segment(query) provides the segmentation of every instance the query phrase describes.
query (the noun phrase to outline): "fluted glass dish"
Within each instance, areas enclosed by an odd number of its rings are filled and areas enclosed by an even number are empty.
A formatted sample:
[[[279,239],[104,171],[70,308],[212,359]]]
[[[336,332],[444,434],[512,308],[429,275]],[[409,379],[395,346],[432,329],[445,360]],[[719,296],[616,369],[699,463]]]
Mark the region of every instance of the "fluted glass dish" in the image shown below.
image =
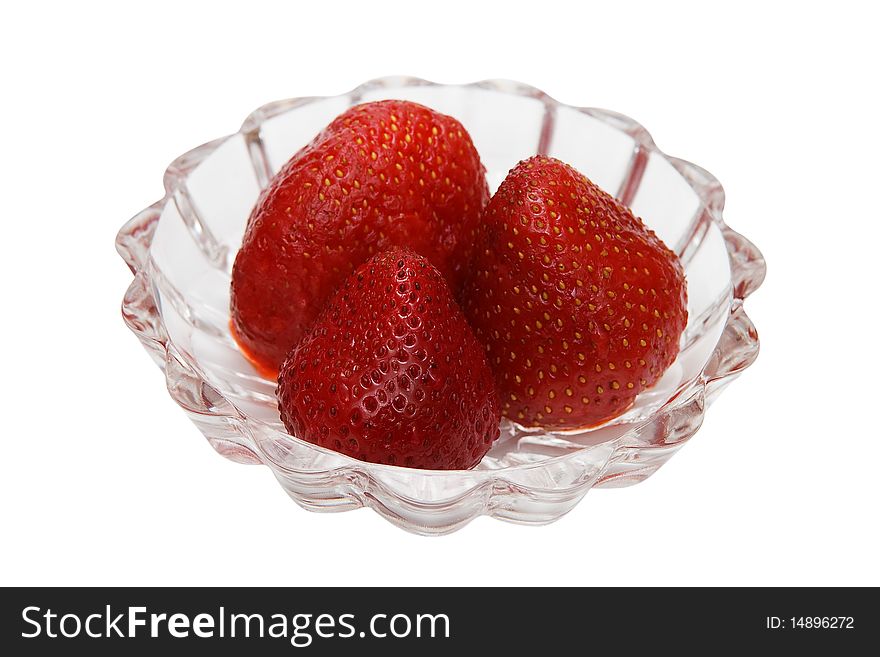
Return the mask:
[[[760,253],[749,241],[726,226],[722,218],[724,192],[716,179],[698,166],[662,154],[644,128],[627,117],[609,111],[563,105],[535,88],[508,81],[488,81],[465,85],[440,85],[413,78],[382,78],[339,96],[290,99],[264,105],[249,116],[238,132],[196,148],[175,160],[164,173],[165,197],[127,222],[117,236],[117,249],[135,275],[122,304],[124,320],[165,374],[168,391],[219,453],[235,462],[268,465],[290,498],[312,511],[342,511],[368,506],[398,526],[420,534],[451,533],[479,515],[528,524],[550,523],[569,511],[593,487],[627,486],[649,477],[695,434],[712,399],[757,358],[759,338],[743,307],[743,300],[761,284],[766,270]],[[500,439],[474,470],[430,471],[367,463],[305,442],[286,432],[276,407],[275,381],[262,378],[240,353],[229,331],[230,272],[251,208],[274,173],[333,118],[356,103],[391,98],[413,100],[459,119],[469,131],[485,165],[492,192],[519,160],[540,152],[568,162],[633,209],[680,256],[687,276],[689,317],[678,358],[655,387],[642,393],[626,414],[591,430],[560,432],[526,429],[503,420]]]

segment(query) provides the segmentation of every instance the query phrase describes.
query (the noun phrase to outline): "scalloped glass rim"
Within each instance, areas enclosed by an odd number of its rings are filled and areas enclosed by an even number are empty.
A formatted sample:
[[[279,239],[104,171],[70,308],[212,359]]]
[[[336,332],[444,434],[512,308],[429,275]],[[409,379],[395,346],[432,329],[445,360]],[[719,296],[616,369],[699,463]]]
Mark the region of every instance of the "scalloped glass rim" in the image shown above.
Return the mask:
[[[121,306],[125,321],[165,373],[168,390],[219,453],[237,462],[267,464],[294,501],[309,510],[336,511],[369,506],[397,525],[419,534],[442,534],[456,530],[480,514],[530,525],[551,522],[567,512],[594,486],[626,486],[649,477],[699,429],[707,405],[758,356],[757,332],[743,309],[743,300],[762,284],[766,268],[759,250],[723,222],[724,193],[719,181],[698,166],[662,153],[642,126],[627,117],[607,110],[567,106],[526,84],[494,79],[466,85],[441,85],[414,78],[390,77],[369,81],[349,93],[334,97],[297,98],[269,103],[251,113],[237,133],[200,146],[174,160],[164,175],[165,197],[133,217],[117,234],[116,248],[135,275]],[[159,220],[168,205],[178,214],[201,256],[220,272],[229,268],[234,247],[218,238],[192,198],[189,176],[227,141],[239,136],[246,148],[252,175],[261,189],[274,173],[263,134],[267,122],[319,102],[339,99],[343,107],[375,97],[401,96],[425,88],[446,93],[467,93],[478,90],[537,101],[539,125],[534,152],[547,153],[563,112],[583,114],[633,141],[615,195],[631,206],[652,157],[667,162],[699,199],[697,209],[676,249],[684,260],[697,252],[710,229],[718,231],[729,261],[730,281],[724,297],[711,307],[713,317],[721,312],[718,338],[697,375],[674,383],[658,398],[592,431],[555,433],[527,430],[505,421],[500,443],[517,448],[497,459],[490,454],[475,471],[425,471],[367,463],[307,443],[285,433],[276,419],[251,412],[249,400],[267,403],[265,392],[253,392],[247,386],[266,383],[251,372],[237,372],[239,386],[222,386],[186,345],[176,344],[167,330],[174,306],[190,330],[206,330],[220,341],[217,327],[204,327],[179,290],[167,282],[151,251]],[[708,315],[694,319],[697,329],[711,320]]]

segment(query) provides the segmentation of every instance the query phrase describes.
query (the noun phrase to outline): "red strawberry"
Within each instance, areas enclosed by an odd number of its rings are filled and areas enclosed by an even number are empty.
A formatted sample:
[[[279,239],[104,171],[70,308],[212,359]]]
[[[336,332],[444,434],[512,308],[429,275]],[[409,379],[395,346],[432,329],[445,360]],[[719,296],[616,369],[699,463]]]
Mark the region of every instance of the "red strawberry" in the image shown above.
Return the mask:
[[[523,425],[565,429],[594,426],[625,411],[640,391],[654,384],[676,357],[687,315],[685,279],[676,255],[628,209],[568,165],[554,159],[537,156],[519,163],[508,175],[484,211],[473,269],[464,291],[462,307],[486,350],[495,374],[504,414]]]
[[[491,372],[483,350],[461,312],[440,272],[422,257],[406,249],[394,249],[380,254],[356,268],[324,309],[309,335],[291,352],[281,369],[277,393],[282,420],[290,432],[302,439],[368,461],[424,469],[464,469],[476,465],[499,435],[500,408]]]
[[[304,335],[326,301],[348,274],[373,254],[393,246],[407,246],[430,259],[458,292],[479,214],[489,197],[483,166],[467,132],[457,120],[407,101],[381,101],[353,107],[334,120],[313,142],[293,156],[262,195],[254,209],[233,269],[231,311],[234,332],[244,351],[267,372],[275,372],[288,352]]]

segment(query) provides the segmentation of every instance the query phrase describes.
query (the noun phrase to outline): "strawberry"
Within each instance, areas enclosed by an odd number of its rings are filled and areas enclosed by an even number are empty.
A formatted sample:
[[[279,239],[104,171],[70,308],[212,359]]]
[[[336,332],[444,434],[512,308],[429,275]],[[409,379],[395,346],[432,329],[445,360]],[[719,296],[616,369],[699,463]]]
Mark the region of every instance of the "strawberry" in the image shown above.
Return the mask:
[[[562,429],[584,428],[598,424],[626,411],[640,391],[654,384],[676,357],[687,316],[685,278],[676,255],[628,209],[567,164],[551,158],[537,156],[520,162],[508,175],[484,211],[472,271],[462,295],[462,308],[487,351],[494,372],[505,415],[523,425]]]
[[[423,257],[405,249],[395,249],[376,255],[353,272],[323,310],[310,333],[291,352],[281,368],[277,393],[282,421],[294,436],[366,461],[426,469],[464,469],[476,465],[499,435],[500,407],[487,357],[466,321],[441,273]]]
[[[244,240],[233,267],[231,295],[232,328],[244,352],[265,372],[273,375],[292,346],[302,338],[325,302],[349,273],[373,254],[393,246],[407,246],[430,259],[458,292],[479,214],[489,197],[483,166],[467,132],[457,120],[407,101],[382,101],[355,106],[342,114],[285,165],[261,196],[250,217]]]

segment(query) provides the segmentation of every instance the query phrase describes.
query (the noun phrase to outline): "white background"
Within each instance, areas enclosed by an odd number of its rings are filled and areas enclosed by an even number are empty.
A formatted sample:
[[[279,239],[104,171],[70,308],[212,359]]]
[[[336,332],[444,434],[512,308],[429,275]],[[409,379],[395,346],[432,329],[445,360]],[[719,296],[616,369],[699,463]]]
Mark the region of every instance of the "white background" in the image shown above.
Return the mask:
[[[877,19],[864,4],[738,3],[723,11],[701,3],[436,2],[249,2],[238,3],[15,3],[0,10],[2,242],[2,423],[0,427],[0,584],[237,584],[288,585],[379,584],[796,584],[878,585],[878,439],[876,394],[880,348],[877,185],[880,168]],[[698,163],[717,175],[727,190],[726,220],[762,248],[770,266],[766,283],[746,304],[763,340],[759,361],[722,395],[695,438],[650,480],[629,489],[594,491],[571,513],[550,527],[524,527],[481,518],[452,536],[430,539],[406,534],[367,509],[340,515],[307,513],[286,497],[267,468],[237,465],[217,456],[167,395],[160,373],[119,318],[119,304],[131,277],[112,244],[122,222],[162,195],[161,174],[172,158],[193,146],[236,130],[245,115],[260,104],[284,97],[343,93],[369,77],[407,73],[446,83],[501,77],[532,83],[563,102],[615,109],[644,123],[664,151]]]

